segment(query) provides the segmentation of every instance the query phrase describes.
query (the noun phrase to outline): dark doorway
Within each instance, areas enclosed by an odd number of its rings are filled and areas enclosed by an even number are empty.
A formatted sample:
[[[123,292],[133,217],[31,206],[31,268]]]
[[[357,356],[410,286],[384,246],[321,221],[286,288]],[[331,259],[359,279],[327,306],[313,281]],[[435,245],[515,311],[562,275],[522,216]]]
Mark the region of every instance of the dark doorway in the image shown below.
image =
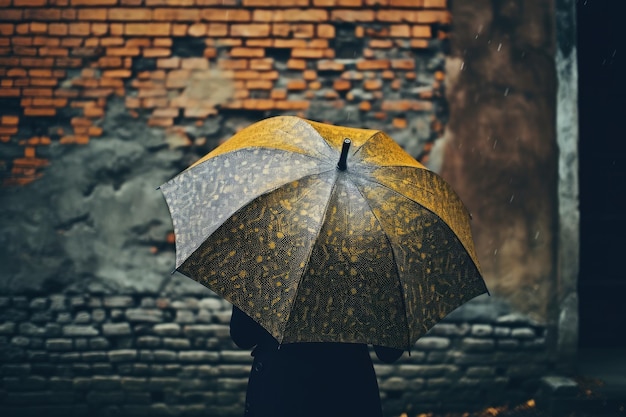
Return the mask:
[[[581,235],[579,289],[580,309],[580,328],[579,339],[581,348],[626,348],[626,242],[624,238],[626,234],[626,149],[626,41],[623,18],[626,14],[626,1],[616,0],[577,0],[579,81],[580,159],[580,193]]]

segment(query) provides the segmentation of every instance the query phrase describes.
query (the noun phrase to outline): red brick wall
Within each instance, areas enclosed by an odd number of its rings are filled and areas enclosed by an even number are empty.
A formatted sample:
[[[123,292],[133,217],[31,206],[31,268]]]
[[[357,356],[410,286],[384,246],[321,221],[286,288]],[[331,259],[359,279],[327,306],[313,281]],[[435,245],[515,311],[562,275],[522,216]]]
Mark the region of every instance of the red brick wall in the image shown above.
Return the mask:
[[[180,124],[209,117],[224,111],[262,111],[266,114],[291,113],[316,119],[310,104],[316,102],[329,109],[355,108],[363,124],[400,130],[409,128],[412,113],[431,113],[432,140],[440,134],[443,126],[433,109],[433,98],[441,97],[443,68],[425,66],[427,85],[416,66],[420,54],[441,50],[441,40],[447,37],[450,16],[445,0],[0,0],[0,150],[0,169],[3,186],[28,183],[43,175],[44,167],[52,162],[41,156],[41,148],[53,143],[83,145],[103,135],[102,120],[106,117],[108,101],[115,96],[123,98],[127,109],[140,123],[171,130]]]

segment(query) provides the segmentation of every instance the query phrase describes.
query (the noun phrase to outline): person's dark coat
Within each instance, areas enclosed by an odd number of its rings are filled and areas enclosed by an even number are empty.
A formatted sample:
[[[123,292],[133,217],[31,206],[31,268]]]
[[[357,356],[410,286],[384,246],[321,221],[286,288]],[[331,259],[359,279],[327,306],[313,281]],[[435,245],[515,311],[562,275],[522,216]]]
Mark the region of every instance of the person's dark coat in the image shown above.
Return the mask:
[[[230,333],[235,345],[246,350],[254,347],[251,354],[254,358],[250,374],[246,398],[245,417],[331,417],[335,416],[348,417],[382,417],[382,412],[378,386],[368,346],[364,344],[342,343],[294,343],[281,345],[264,329],[239,309],[234,306],[230,326]],[[391,363],[401,356],[402,350],[379,347],[375,347],[376,355],[384,362]]]

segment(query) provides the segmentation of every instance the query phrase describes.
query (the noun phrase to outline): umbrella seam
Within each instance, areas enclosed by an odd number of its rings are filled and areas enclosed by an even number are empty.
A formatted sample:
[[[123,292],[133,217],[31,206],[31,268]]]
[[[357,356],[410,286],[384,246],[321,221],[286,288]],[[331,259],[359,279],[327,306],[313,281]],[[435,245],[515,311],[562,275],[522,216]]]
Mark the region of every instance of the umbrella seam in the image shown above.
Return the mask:
[[[369,179],[365,177],[362,177],[363,180],[383,187],[403,198],[418,204],[426,210],[438,217],[441,218],[437,213],[425,206],[419,202],[401,193],[378,181],[374,181]],[[462,241],[462,240],[457,237],[457,239],[472,261],[479,272],[481,271],[480,267],[472,257],[471,253]],[[453,235],[457,236],[454,231],[444,220],[442,223],[446,227],[452,231]],[[435,194],[426,189],[418,187],[419,189],[434,195]],[[463,204],[463,207],[468,215],[469,217],[469,210]]]
[[[330,205],[331,197],[337,186],[337,180],[338,176],[336,176],[332,187],[326,204],[324,210],[324,214],[321,219],[315,238],[311,241],[314,243],[312,243],[307,255],[305,264],[298,280],[298,284],[296,287],[296,292],[301,283],[304,276],[308,268],[315,243],[320,235],[325,220],[327,216],[328,210]],[[279,342],[279,346],[282,345],[282,340],[284,340],[290,317],[295,305],[296,301],[294,300],[289,310],[285,320],[286,325],[282,334],[281,340]],[[335,169],[331,170],[323,171],[314,175],[317,175],[333,171]],[[311,176],[315,174],[311,174]]]
[[[356,149],[352,154],[353,156],[357,154],[365,145],[375,137],[381,133],[383,133],[379,130],[377,130],[366,140],[359,146]]]
[[[362,192],[357,183],[356,183],[350,179],[361,196],[369,208],[372,213],[374,217],[381,227],[383,234],[388,242],[390,247],[393,260],[394,269],[396,270],[396,276],[398,277],[398,281],[400,292],[402,296],[402,305],[404,312],[404,317],[406,321],[407,325],[407,350],[410,355],[411,345],[411,336],[410,332],[409,321],[407,315],[406,296],[400,280],[400,272],[399,272],[396,260],[396,256],[392,241],[383,226],[381,221],[372,208],[368,200]]]

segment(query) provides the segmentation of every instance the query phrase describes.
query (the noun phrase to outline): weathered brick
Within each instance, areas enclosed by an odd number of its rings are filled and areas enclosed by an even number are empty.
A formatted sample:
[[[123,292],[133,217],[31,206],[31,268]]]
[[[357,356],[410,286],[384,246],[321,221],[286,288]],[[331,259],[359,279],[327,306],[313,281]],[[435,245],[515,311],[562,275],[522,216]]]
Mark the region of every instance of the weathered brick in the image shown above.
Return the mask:
[[[220,355],[218,352],[202,351],[184,351],[179,353],[178,357],[181,362],[216,362],[220,360]]]
[[[139,336],[136,341],[137,347],[144,348],[151,348],[160,347],[161,345],[161,338],[153,336]]]
[[[440,350],[447,349],[450,345],[450,339],[442,337],[436,337],[426,336],[419,339],[418,340],[415,345],[416,349],[427,350]]]
[[[524,327],[520,328],[516,328],[512,329],[511,334],[512,337],[518,339],[531,339],[535,337],[536,337],[536,333],[534,329],[527,327]]]
[[[381,80],[379,79],[368,79],[370,80],[365,80],[363,83],[363,88],[366,90],[377,90],[381,89],[383,84]]]
[[[243,0],[242,5],[245,7],[296,7],[300,6],[304,7],[309,5],[309,0]]]
[[[291,22],[326,22],[328,19],[328,11],[321,9],[296,9],[289,8],[285,9],[257,9],[253,11],[252,18],[253,21],[268,22],[282,22],[286,21]]]
[[[45,344],[46,349],[52,351],[68,351],[73,349],[73,343],[71,339],[65,339],[56,338],[52,339],[48,339]]]
[[[135,360],[137,356],[137,350],[133,349],[121,349],[117,350],[109,351],[108,354],[109,360],[112,362],[127,362]]]
[[[273,68],[274,60],[271,58],[263,58],[259,59],[250,59],[249,64],[250,69],[255,70],[270,70]],[[220,309],[221,305],[218,300],[217,302],[213,299],[205,299],[201,301],[203,301],[206,306],[202,308],[207,308],[210,310]],[[218,307],[212,307],[216,305]]]
[[[152,10],[145,8],[108,8],[108,20],[115,21],[148,21],[152,20]]]
[[[416,4],[415,0],[388,0],[389,2],[389,6],[394,7],[400,7],[415,8]]]
[[[106,54],[110,56],[137,56],[141,53],[140,48],[136,47],[127,47],[115,48],[111,47],[106,49]]]
[[[65,325],[62,330],[64,336],[95,336],[99,335],[99,331],[93,326],[89,325]]]
[[[126,23],[125,26],[124,33],[128,36],[169,36],[171,32],[171,23]]]
[[[156,309],[128,309],[125,313],[125,317],[131,322],[138,322],[155,323],[162,322],[163,318],[163,311]],[[167,93],[166,89],[160,90],[154,89],[156,90],[149,90],[145,93],[143,90],[139,92],[139,97],[154,97],[156,94],[165,96]]]
[[[335,9],[331,11],[331,20],[335,21],[356,22],[372,22],[375,18],[375,12],[372,10],[362,9],[358,10],[346,9]]]
[[[382,70],[390,68],[390,61],[385,59],[374,59],[372,60],[361,60],[357,61],[356,65],[357,69],[361,71],[368,70]]]
[[[70,0],[70,4],[73,6],[112,6],[116,5],[118,0]]]
[[[326,57],[326,51],[323,49],[318,49],[298,48],[293,48],[291,56],[294,58],[312,58],[317,59]]]
[[[411,27],[411,36],[415,38],[431,38],[432,36],[432,30],[430,26],[426,25],[414,25],[412,26]]]
[[[47,0],[13,0],[13,6],[18,7],[31,7],[46,6],[47,4]]]
[[[183,338],[167,338],[167,337],[162,340],[163,347],[166,349],[181,350],[188,349],[191,347],[191,343],[189,339]]]
[[[226,22],[236,22],[251,21],[251,16],[250,11],[243,9],[236,9],[214,8],[210,8],[206,9],[202,9],[200,13],[202,19],[211,22],[215,21]]]
[[[54,9],[42,8],[40,9],[28,9],[24,10],[24,20],[30,20],[34,21],[38,20],[45,21],[56,21],[61,20],[62,14],[60,9]]]
[[[154,391],[167,389],[178,388],[181,381],[177,378],[165,377],[153,377],[148,379],[147,384],[149,390]]]
[[[230,35],[234,37],[265,37],[269,36],[271,28],[269,24],[259,23],[254,24],[231,24]]]
[[[126,336],[131,334],[131,329],[129,323],[106,323],[102,325],[102,332],[104,336]]]
[[[419,10],[412,14],[413,19],[412,22],[417,23],[428,24],[437,23],[450,24],[452,20],[450,11],[444,10],[438,11],[432,10]]]
[[[153,330],[155,334],[162,336],[178,336],[181,332],[181,326],[176,323],[164,323],[160,324],[153,325]]]
[[[207,59],[203,58],[181,58],[181,69],[198,70],[205,70],[209,68],[209,63]]]
[[[194,23],[189,26],[187,32],[190,36],[199,37],[203,36],[207,34],[207,27],[208,25],[204,23]]]
[[[153,11],[153,19],[158,21],[181,22],[193,22],[197,21],[200,15],[200,10],[192,8],[158,8]]]
[[[416,49],[421,49],[428,48],[429,44],[428,40],[424,39],[411,39],[410,43],[410,47]]]
[[[164,350],[158,349],[160,350],[154,350],[153,353],[154,360],[160,362],[173,362],[177,360],[178,356],[176,352],[169,350]]]
[[[85,8],[78,10],[78,19],[82,21],[107,21],[107,9],[103,8]]]
[[[393,24],[395,25],[390,25],[389,29],[389,31],[390,29],[389,36],[397,38],[407,38],[411,37],[411,30],[409,25],[403,25]]]
[[[462,349],[469,352],[479,352],[492,351],[495,345],[494,339],[482,338],[464,338],[461,343]]]
[[[236,47],[231,50],[230,57],[244,57],[257,58],[264,57],[265,53],[265,50],[261,48],[250,48],[240,47]]]

